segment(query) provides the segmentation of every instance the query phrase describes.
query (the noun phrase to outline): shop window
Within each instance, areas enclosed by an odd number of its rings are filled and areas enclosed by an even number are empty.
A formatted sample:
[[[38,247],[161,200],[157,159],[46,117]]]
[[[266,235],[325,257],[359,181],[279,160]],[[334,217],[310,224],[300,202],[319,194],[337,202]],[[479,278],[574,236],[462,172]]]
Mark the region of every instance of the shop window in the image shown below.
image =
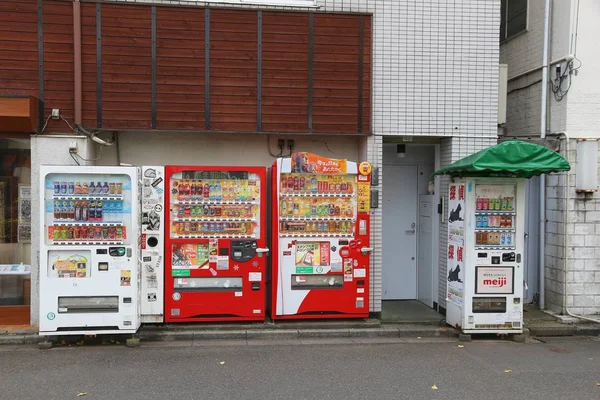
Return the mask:
[[[501,16],[500,37],[500,41],[503,42],[512,38],[527,30],[528,0],[501,0]]]
[[[0,325],[28,325],[30,320],[30,253],[31,231],[31,167],[29,141],[25,139],[19,140],[1,139],[0,144]]]

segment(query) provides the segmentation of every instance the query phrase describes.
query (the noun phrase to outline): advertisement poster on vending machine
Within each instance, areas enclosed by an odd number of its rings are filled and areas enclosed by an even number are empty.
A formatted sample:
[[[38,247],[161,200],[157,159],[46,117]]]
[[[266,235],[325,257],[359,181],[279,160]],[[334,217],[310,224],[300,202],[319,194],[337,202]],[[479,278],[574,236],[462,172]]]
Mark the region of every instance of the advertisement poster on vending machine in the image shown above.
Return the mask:
[[[463,301],[464,273],[464,235],[465,225],[464,221],[465,213],[465,184],[451,184],[449,190],[448,221],[448,240],[447,263],[447,300],[460,306]]]

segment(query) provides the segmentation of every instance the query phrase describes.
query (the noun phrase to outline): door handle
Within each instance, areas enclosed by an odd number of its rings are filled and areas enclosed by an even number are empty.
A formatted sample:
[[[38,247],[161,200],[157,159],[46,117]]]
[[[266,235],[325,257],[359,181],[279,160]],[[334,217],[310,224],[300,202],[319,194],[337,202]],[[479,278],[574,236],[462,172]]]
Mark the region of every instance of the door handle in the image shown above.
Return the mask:
[[[410,230],[406,230],[406,233],[415,234],[416,232],[416,230],[414,229]]]
[[[365,255],[373,250],[373,248],[371,247],[362,247],[360,250],[363,255]]]
[[[268,253],[270,251],[269,248],[258,248],[255,250],[259,258],[263,257],[263,253]]]

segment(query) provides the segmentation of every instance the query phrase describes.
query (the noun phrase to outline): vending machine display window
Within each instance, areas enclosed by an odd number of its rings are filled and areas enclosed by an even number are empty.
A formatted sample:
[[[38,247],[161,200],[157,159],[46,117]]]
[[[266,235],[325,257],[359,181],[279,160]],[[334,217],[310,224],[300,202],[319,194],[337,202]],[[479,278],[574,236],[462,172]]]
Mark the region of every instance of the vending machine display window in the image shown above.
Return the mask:
[[[515,237],[516,227],[515,218],[516,214],[515,205],[515,184],[476,184],[475,189],[476,200],[475,207],[475,243],[476,249],[515,249]]]
[[[265,228],[266,212],[266,169],[259,167],[235,167],[167,166],[165,170],[167,217],[165,267],[165,321],[170,322],[197,322],[238,320],[253,321],[265,320],[265,277],[267,253]]]
[[[69,174],[53,173],[46,176],[44,198],[45,219],[47,230],[46,244],[51,245],[90,244],[130,244],[132,239],[127,236],[127,228],[131,223],[131,202],[132,182],[130,177],[126,175],[96,174],[85,174],[79,173]]]
[[[342,289],[344,283],[342,275],[296,275],[292,275],[291,288],[292,290],[327,289]]]

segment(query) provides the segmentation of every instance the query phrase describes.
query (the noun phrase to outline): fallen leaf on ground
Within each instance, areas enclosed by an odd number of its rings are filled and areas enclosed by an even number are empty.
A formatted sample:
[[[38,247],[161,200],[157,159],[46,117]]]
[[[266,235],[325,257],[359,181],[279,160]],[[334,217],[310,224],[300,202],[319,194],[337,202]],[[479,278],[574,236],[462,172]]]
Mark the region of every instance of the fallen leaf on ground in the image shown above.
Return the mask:
[[[460,348],[464,348],[464,345],[459,344],[457,347]]]
[[[600,382],[596,383],[597,384],[595,385],[600,387]]]
[[[507,373],[512,373],[512,370],[510,369],[505,369],[504,372]]]
[[[417,339],[421,339],[421,337],[417,337]]]
[[[77,397],[80,397],[85,396],[89,393],[85,392],[81,392],[77,394]]]
[[[220,361],[220,364],[223,365],[225,364],[225,361]]]
[[[432,389],[433,390],[438,390],[438,388],[435,384],[431,387]]]

